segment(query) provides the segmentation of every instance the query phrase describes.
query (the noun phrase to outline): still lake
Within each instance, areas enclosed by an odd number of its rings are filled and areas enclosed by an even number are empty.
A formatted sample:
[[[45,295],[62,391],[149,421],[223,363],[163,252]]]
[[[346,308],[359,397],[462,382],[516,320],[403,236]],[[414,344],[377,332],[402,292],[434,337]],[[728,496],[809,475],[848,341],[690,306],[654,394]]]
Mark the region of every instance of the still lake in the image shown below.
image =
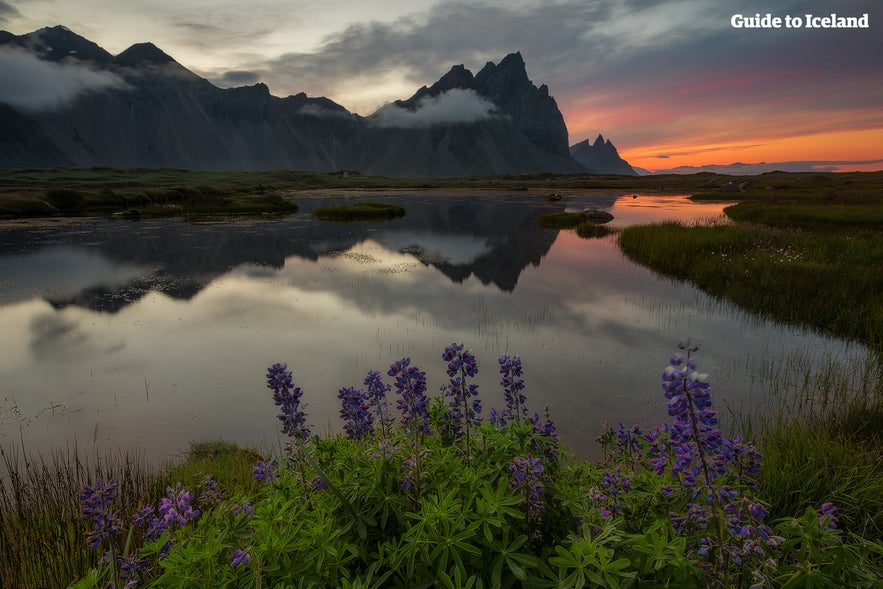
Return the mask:
[[[369,368],[385,373],[392,362],[406,356],[427,373],[430,393],[448,381],[440,352],[448,343],[463,342],[477,355],[484,412],[503,405],[496,360],[503,352],[522,356],[530,410],[541,412],[548,404],[562,440],[581,457],[596,458],[601,452],[595,440],[607,422],[655,424],[667,418],[658,378],[677,341],[690,337],[700,345],[700,371],[710,373],[716,407],[747,408],[761,402],[774,376],[796,363],[806,366],[865,355],[862,347],[764,321],[713,299],[688,284],[674,283],[624,258],[612,237],[583,241],[571,231],[545,230],[535,224],[540,213],[597,207],[614,213],[613,227],[673,219],[689,222],[720,217],[724,203],[693,203],[684,196],[574,195],[554,204],[533,196],[448,196],[404,195],[371,197],[406,207],[407,217],[386,223],[332,224],[311,219],[311,209],[345,201],[341,198],[301,198],[299,213],[283,219],[193,223],[176,220],[129,221],[96,219],[33,223],[6,222],[0,229],[0,442],[38,453],[76,445],[82,451],[137,448],[154,460],[178,456],[194,440],[221,438],[246,445],[278,447],[276,411],[263,379],[268,365],[286,361],[303,396],[313,432],[339,432],[337,389],[360,384]]]

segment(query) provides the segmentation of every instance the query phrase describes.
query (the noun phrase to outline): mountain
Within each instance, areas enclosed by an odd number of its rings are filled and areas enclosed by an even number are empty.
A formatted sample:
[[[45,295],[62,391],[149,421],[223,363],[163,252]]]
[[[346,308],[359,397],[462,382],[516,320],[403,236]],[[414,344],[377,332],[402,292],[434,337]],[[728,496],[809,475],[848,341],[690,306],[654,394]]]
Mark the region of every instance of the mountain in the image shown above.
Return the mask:
[[[588,139],[569,147],[570,155],[590,172],[597,174],[637,175],[636,171],[624,160],[620,156],[615,147],[609,139],[605,140],[600,133],[592,145]]]
[[[409,99],[396,101],[363,118],[324,97],[312,98],[303,93],[283,98],[272,96],[265,84],[221,89],[190,71],[152,43],[137,43],[116,56],[64,27],[56,26],[17,36],[0,30],[0,83],[5,69],[20,76],[0,87],[0,167],[105,166],[130,167],[173,167],[208,170],[295,169],[310,171],[352,170],[386,176],[443,177],[541,172],[584,173],[587,169],[571,156],[566,125],[546,85],[535,86],[528,77],[521,53],[510,54],[497,64],[489,62],[475,75],[459,64],[432,85],[422,87]]]

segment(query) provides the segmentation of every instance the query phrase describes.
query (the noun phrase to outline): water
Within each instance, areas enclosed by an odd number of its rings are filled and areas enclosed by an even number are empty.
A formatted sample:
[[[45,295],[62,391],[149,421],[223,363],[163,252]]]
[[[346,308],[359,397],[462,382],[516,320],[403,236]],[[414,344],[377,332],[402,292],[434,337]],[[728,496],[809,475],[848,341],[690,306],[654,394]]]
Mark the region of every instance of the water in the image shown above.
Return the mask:
[[[278,446],[276,411],[263,380],[267,365],[286,361],[300,386],[314,432],[339,432],[337,389],[360,384],[369,368],[384,371],[404,355],[428,374],[430,392],[447,382],[440,356],[445,344],[462,341],[478,356],[480,394],[486,410],[503,405],[496,360],[501,353],[519,354],[524,362],[529,407],[540,412],[548,404],[562,440],[584,458],[601,454],[594,440],[606,422],[654,424],[667,418],[658,377],[677,340],[691,337],[700,344],[701,370],[711,373],[717,405],[750,406],[764,393],[764,374],[796,357],[816,360],[862,356],[860,347],[760,320],[710,298],[690,286],[663,279],[623,258],[613,237],[584,241],[570,231],[541,230],[534,220],[543,212],[601,207],[615,214],[614,227],[674,218],[688,222],[720,216],[723,204],[693,204],[684,197],[584,196],[551,203],[536,197],[409,196],[373,197],[403,205],[408,217],[383,224],[329,224],[312,220],[308,211],[343,199],[303,199],[299,214],[282,220],[257,220],[193,224],[175,220],[129,222],[100,219],[42,223],[5,223],[0,235],[0,442],[42,452],[76,443],[80,449],[97,450],[137,447],[158,460],[177,455],[193,440],[221,438],[246,445]]]

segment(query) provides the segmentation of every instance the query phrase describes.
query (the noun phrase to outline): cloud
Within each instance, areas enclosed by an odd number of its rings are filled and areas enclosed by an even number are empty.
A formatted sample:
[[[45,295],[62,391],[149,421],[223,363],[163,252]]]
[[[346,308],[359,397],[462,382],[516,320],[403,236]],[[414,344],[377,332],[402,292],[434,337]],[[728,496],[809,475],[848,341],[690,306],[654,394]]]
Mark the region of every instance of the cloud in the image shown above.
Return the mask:
[[[495,105],[490,101],[480,96],[472,89],[452,89],[433,97],[424,97],[418,101],[414,110],[400,107],[394,104],[386,105],[369,118],[375,124],[382,127],[421,128],[436,125],[462,123],[472,123],[490,118],[497,113]]]
[[[112,73],[98,70],[85,63],[74,60],[59,62],[49,62],[41,60],[33,54],[23,49],[0,47],[0,101],[22,110],[38,111],[57,108],[88,92],[100,92],[115,88],[126,88],[127,85],[123,79]]]
[[[0,0],[0,22],[3,22],[9,19],[21,16],[19,11],[13,6],[4,1]]]
[[[229,71],[224,73],[219,77],[210,79],[212,83],[220,87],[233,87],[247,85],[253,85],[261,80],[261,75],[259,72],[238,70],[236,71]]]

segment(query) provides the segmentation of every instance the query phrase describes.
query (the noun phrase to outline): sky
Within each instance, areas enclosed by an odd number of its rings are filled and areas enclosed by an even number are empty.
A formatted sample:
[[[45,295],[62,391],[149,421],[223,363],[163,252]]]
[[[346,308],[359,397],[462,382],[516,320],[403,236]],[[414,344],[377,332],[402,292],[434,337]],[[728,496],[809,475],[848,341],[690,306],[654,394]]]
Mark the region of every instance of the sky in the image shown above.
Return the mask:
[[[604,134],[632,165],[651,170],[714,164],[809,161],[823,170],[883,170],[883,5],[877,0],[779,0],[722,2],[718,0],[512,0],[494,2],[417,0],[0,0],[0,28],[18,35],[59,23],[116,55],[134,43],[151,41],[184,66],[223,88],[264,82],[277,97],[306,92],[310,97],[326,96],[353,112],[368,115],[392,100],[409,98],[420,86],[430,85],[457,63],[476,73],[489,61],[497,63],[507,54],[520,50],[533,83],[548,86],[564,117],[572,144]],[[867,17],[868,27],[845,29],[787,27],[784,18],[832,15]],[[784,20],[778,29],[733,27],[733,15],[769,15]]]

